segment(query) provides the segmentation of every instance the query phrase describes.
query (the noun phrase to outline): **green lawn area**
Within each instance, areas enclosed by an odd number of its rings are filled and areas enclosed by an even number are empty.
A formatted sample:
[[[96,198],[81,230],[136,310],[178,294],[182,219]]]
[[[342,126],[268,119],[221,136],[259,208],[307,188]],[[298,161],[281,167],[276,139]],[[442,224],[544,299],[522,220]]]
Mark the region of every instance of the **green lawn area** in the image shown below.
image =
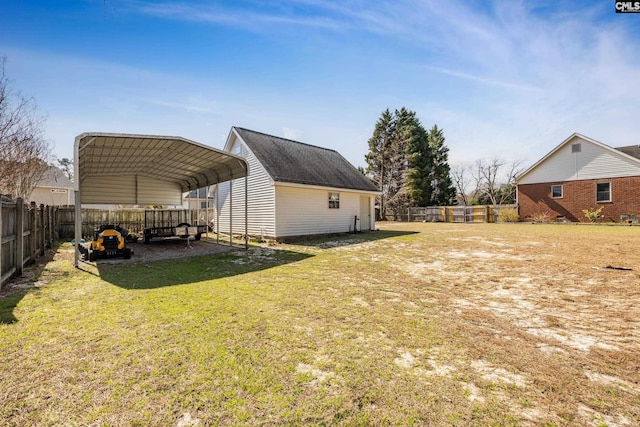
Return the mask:
[[[314,239],[178,260],[136,263],[135,258],[76,269],[72,265],[72,245],[63,243],[50,261],[34,268],[33,287],[5,291],[0,297],[0,425],[17,426],[172,426],[241,425],[618,426],[640,425],[640,232],[640,227],[573,225],[380,223],[378,232]]]

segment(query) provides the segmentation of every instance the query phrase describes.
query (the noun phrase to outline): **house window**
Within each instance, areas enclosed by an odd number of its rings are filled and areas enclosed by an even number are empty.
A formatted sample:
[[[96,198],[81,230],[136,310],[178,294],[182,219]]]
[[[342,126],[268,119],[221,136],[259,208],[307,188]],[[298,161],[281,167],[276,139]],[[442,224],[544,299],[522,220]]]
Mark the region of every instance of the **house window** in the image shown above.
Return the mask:
[[[596,201],[599,202],[610,202],[611,200],[611,183],[609,182],[607,183],[597,183],[596,186]]]
[[[574,143],[576,144],[572,144],[571,149],[572,147],[572,153],[577,153],[581,152],[581,144],[579,143]]]
[[[329,195],[329,208],[332,209],[339,209],[340,201],[340,193],[330,192]]]
[[[552,198],[563,198],[563,185],[552,185],[551,188],[551,194]]]

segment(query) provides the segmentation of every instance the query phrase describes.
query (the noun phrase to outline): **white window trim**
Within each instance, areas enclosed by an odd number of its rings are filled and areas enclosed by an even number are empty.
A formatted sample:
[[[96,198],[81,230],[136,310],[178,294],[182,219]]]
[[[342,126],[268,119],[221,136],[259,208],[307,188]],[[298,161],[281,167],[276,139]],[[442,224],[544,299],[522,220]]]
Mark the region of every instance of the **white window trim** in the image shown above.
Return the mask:
[[[328,195],[328,208],[331,209],[339,209],[340,207],[340,193],[338,192],[329,192]],[[333,198],[332,195],[336,195]],[[333,207],[332,205],[333,202]]]
[[[555,185],[551,185],[551,197],[554,199],[562,199],[564,196],[563,186],[562,184],[559,184]],[[560,187],[560,195],[558,196],[554,196],[554,187]]]
[[[596,203],[608,203],[612,202],[612,186],[611,182],[598,182],[597,181],[595,190],[596,192]],[[607,200],[598,200],[598,185],[600,185],[601,184],[608,184],[609,188],[609,199]]]

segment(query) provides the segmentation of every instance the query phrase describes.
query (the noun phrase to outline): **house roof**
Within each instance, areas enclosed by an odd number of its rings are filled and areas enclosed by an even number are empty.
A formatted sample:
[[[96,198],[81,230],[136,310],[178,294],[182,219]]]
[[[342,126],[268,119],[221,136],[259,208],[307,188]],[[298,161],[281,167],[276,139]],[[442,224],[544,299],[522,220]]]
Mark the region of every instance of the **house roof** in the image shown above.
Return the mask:
[[[634,162],[640,161],[640,146],[631,146],[616,148],[610,146],[576,132],[575,132],[526,170],[516,177],[516,182],[519,182],[525,176],[534,170],[552,156],[563,147],[568,144],[573,142],[576,139],[581,139],[591,143],[607,151],[618,153],[629,158]]]
[[[636,158],[640,160],[640,145],[631,145],[633,146],[629,146],[619,147],[615,149]]]
[[[290,183],[377,192],[378,190],[374,184],[336,151],[258,132],[238,127],[231,128],[243,140],[275,182]]]
[[[38,184],[38,187],[46,187],[69,188],[74,188],[74,185],[71,181],[65,174],[62,170],[54,166],[50,166],[44,174]]]

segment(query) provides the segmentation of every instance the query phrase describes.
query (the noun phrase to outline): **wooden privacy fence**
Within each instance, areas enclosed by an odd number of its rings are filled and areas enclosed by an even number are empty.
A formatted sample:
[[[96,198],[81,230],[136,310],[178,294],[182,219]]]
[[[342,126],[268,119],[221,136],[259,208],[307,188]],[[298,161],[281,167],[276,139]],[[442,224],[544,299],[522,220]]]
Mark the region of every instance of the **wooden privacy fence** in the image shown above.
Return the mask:
[[[492,223],[499,222],[499,212],[503,209],[517,209],[517,205],[475,205],[473,206],[447,206],[415,207],[401,208],[386,217],[391,221],[420,222],[441,222],[464,223]]]
[[[45,249],[51,247],[54,241],[60,239],[73,239],[75,235],[75,206],[57,207],[31,204],[27,206],[21,198],[14,202],[0,202],[0,288],[13,277],[20,276],[25,265],[34,261],[38,257],[44,255]],[[82,235],[86,238],[92,238],[96,228],[105,224],[114,224],[119,225],[133,233],[142,233],[144,228],[144,215],[145,209],[122,209],[106,210],[84,208],[82,212]],[[204,225],[214,217],[213,209],[185,209],[180,212],[185,221],[193,225]]]
[[[56,224],[57,220],[57,208],[43,205],[37,206],[34,202],[27,206],[22,199],[18,199],[14,202],[0,202],[0,288],[12,278],[22,274],[24,266],[35,261],[37,257],[44,255],[46,248],[50,248],[58,237]]]

